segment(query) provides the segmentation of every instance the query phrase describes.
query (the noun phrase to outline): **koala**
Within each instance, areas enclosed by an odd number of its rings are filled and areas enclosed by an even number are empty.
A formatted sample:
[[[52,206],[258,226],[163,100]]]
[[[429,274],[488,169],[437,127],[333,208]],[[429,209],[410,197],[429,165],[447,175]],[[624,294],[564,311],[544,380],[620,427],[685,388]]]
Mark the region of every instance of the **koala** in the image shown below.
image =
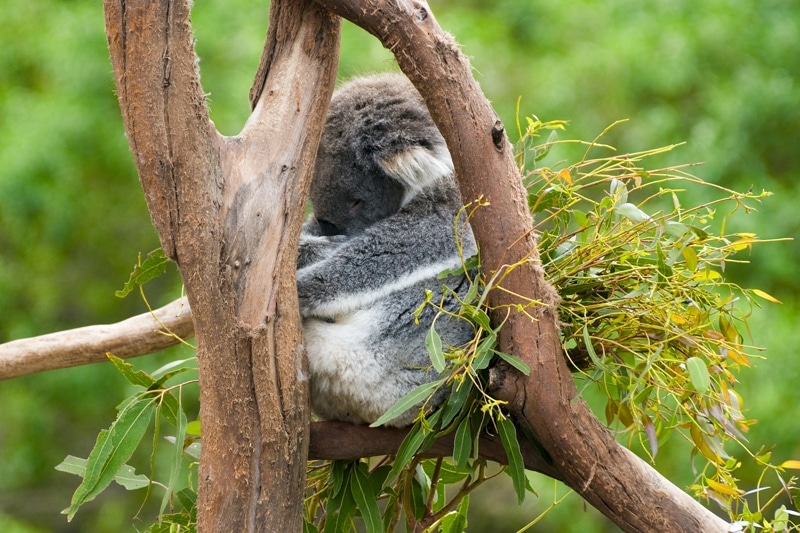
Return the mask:
[[[444,284],[462,298],[470,286],[464,274],[438,279],[439,272],[460,267],[464,259],[478,252],[469,224],[457,214],[463,206],[446,143],[433,122],[419,93],[403,75],[385,74],[355,79],[342,86],[333,96],[321,138],[310,193],[313,214],[303,227],[298,258],[297,286],[310,374],[312,411],[321,418],[371,424],[413,388],[438,378],[425,347],[426,336],[437,312],[428,305],[415,323],[413,313],[423,301],[426,289],[440,296]],[[474,335],[473,327],[466,320],[444,315],[436,319],[436,328],[446,345],[455,346],[468,342]],[[404,427],[412,423],[419,409],[411,409],[388,424]],[[459,301],[452,295],[444,300],[444,308],[455,315],[459,310]],[[445,392],[434,397],[434,405],[443,401]]]

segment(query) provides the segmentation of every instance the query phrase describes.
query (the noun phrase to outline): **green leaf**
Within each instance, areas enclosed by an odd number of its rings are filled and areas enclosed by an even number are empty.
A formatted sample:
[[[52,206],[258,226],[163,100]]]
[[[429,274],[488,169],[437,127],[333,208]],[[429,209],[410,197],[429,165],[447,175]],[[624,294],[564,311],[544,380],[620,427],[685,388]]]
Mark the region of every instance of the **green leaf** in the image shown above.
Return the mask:
[[[196,357],[192,357],[188,358],[171,361],[151,373],[153,377],[162,383],[180,373],[191,370],[196,370],[197,366]],[[190,362],[192,366],[185,366]]]
[[[114,478],[114,482],[128,490],[135,490],[147,487],[151,482],[149,478],[145,475],[135,473],[135,469],[131,465],[124,464],[119,470],[117,474]]]
[[[442,348],[442,341],[435,329],[435,324],[431,324],[425,339],[425,345],[428,352],[434,368],[439,373],[443,372],[446,364]]]
[[[518,505],[524,501],[526,486],[525,471],[519,444],[517,439],[516,430],[512,422],[507,418],[503,417],[495,421],[504,448],[508,459],[508,464],[507,471],[512,479],[513,486],[518,498]]]
[[[665,230],[667,234],[677,240],[682,238],[684,235],[690,231],[690,227],[685,224],[679,222],[673,221],[668,221],[665,225]]]
[[[138,263],[131,274],[129,279],[121,290],[115,292],[115,295],[120,298],[124,298],[138,286],[142,285],[164,273],[170,261],[166,256],[162,249],[160,248],[149,253],[143,263],[139,255]]]
[[[186,426],[186,431],[188,435],[198,436],[202,435],[202,428],[200,420],[196,420],[189,422]]]
[[[519,358],[513,355],[509,354],[499,351],[494,351],[495,354],[525,375],[530,375],[530,366]]]
[[[118,473],[114,478],[115,482],[128,490],[135,490],[147,487],[150,483],[149,478],[142,474],[136,474],[134,468],[126,464],[121,467]],[[83,478],[85,475],[87,460],[69,455],[54,469],[62,472],[74,474]]]
[[[689,372],[690,381],[697,392],[703,394],[708,391],[710,384],[710,376],[705,362],[700,357],[691,357],[686,360],[686,365]]]
[[[351,490],[341,490],[335,493],[333,497],[329,498],[326,507],[326,519],[324,529],[324,533],[350,533],[353,519],[352,518],[356,509],[356,505]],[[351,481],[348,474],[348,483]]]
[[[179,413],[181,410],[178,401],[175,396],[168,390],[159,389],[155,391],[159,394],[159,408],[160,406],[159,414],[163,416],[167,421],[177,428],[180,424],[178,420]]]
[[[687,246],[682,249],[681,253],[684,259],[687,268],[692,272],[696,271],[698,263],[698,257],[693,247],[687,245]]]
[[[776,298],[767,293],[766,292],[759,289],[751,289],[751,292],[764,299],[773,303],[776,303],[781,304],[782,302]]]
[[[636,224],[650,220],[649,216],[632,203],[623,203],[614,208],[615,213],[626,218]]]
[[[671,278],[673,274],[671,267],[669,266],[659,242],[656,243],[657,265],[657,269],[659,276],[659,281],[663,282],[667,282]]]
[[[385,413],[380,418],[370,425],[370,427],[378,427],[400,416],[410,409],[415,407],[426,399],[444,383],[445,379],[444,378],[418,386],[399,400]]]
[[[471,307],[471,306],[464,310],[466,315],[467,313],[468,318],[477,324],[487,332],[492,332],[490,319],[486,312],[479,307]]]
[[[472,382],[467,379],[460,381],[454,381],[450,394],[447,399],[445,404],[442,408],[442,427],[448,426],[453,419],[459,414],[466,403],[472,389]]]
[[[381,533],[383,529],[382,525],[381,514],[377,504],[377,495],[372,489],[370,481],[366,472],[366,464],[362,463],[358,463],[353,469],[350,486],[353,497],[364,521],[367,533]]]
[[[649,445],[651,457],[655,458],[658,452],[658,443],[656,430],[652,420],[646,413],[642,413],[642,427],[644,428],[647,439]]]
[[[126,404],[119,413],[117,418],[108,430],[101,430],[87,461],[86,473],[82,482],[73,495],[70,507],[65,511],[70,521],[81,505],[93,499],[107,487],[134,452],[148,427],[154,410],[154,399],[151,394],[142,393]]]
[[[615,199],[616,203],[623,204],[627,202],[628,198],[628,194],[626,185],[620,180],[613,178],[610,183],[609,192],[611,197]]]
[[[416,422],[412,428],[406,436],[400,446],[393,462],[392,470],[387,478],[387,482],[395,479],[410,460],[412,456],[420,450],[426,438],[431,431],[430,429],[424,429],[420,422]]]
[[[175,436],[174,449],[170,466],[170,474],[165,493],[164,493],[159,511],[159,515],[164,514],[166,508],[177,488],[183,462],[183,451],[186,434],[187,419],[182,408],[182,396],[179,394],[176,400],[176,414],[175,419],[177,432]],[[167,404],[161,403],[158,408],[159,412],[170,408]],[[170,394],[167,394],[174,399],[176,398]]]
[[[452,461],[444,460],[439,467],[437,476],[439,485],[449,485],[461,482],[471,473],[469,468],[459,470]],[[432,478],[436,470],[436,466],[437,462],[434,460],[424,460],[422,463],[426,473]]]
[[[453,455],[453,459],[456,465],[456,468],[460,470],[466,468],[468,462],[472,451],[472,434],[470,421],[470,417],[465,417],[458,426],[454,440]]]
[[[583,335],[584,345],[591,360],[596,368],[604,372],[609,372],[608,368],[598,356],[594,350],[588,330],[588,324],[584,324],[583,331]]]
[[[475,354],[472,364],[472,368],[476,370],[482,370],[488,367],[494,355],[494,348],[496,345],[496,337],[492,331],[492,334],[484,338],[476,347]]]
[[[332,495],[338,495],[345,483],[345,472],[350,463],[349,461],[338,460],[334,460],[331,464],[328,484]]]
[[[466,531],[468,523],[467,518],[467,513],[469,506],[469,493],[462,498],[462,499],[455,511],[447,514],[442,521],[441,530],[442,533],[463,533]]]
[[[411,496],[410,501],[406,502],[409,506],[414,517],[418,520],[422,519],[426,510],[427,496],[427,492],[420,482],[416,475],[411,482]]]
[[[86,464],[86,459],[81,458],[69,455],[54,468],[58,471],[73,474],[83,478],[85,476]]]
[[[143,387],[147,389],[155,383],[155,379],[144,371],[140,371],[134,370],[134,367],[120,358],[115,356],[111,353],[107,353],[106,356],[129,383],[134,385]]]

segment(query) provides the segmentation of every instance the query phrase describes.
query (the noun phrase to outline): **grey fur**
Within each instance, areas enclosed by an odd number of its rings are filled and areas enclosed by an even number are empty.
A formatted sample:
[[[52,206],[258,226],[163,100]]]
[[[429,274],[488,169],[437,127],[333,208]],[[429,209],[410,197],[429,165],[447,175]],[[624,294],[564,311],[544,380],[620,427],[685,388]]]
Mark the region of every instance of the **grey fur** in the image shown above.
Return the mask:
[[[460,267],[463,259],[477,252],[470,227],[462,221],[459,226],[461,251],[456,244],[453,225],[462,203],[452,171],[452,163],[443,138],[435,126],[422,99],[405,76],[385,74],[356,79],[342,86],[333,97],[322,137],[310,193],[315,216],[304,225],[298,259],[298,291],[311,376],[312,409],[319,417],[370,424],[413,388],[437,378],[425,348],[425,337],[436,312],[428,307],[415,325],[413,313],[423,300],[425,289],[440,295],[444,284],[463,296],[469,286],[463,275],[436,279],[441,270]],[[474,330],[466,321],[441,316],[435,324],[445,343],[456,346],[471,340]],[[389,424],[404,427],[412,422],[417,412],[413,409]],[[450,297],[444,307],[457,314],[459,303]]]

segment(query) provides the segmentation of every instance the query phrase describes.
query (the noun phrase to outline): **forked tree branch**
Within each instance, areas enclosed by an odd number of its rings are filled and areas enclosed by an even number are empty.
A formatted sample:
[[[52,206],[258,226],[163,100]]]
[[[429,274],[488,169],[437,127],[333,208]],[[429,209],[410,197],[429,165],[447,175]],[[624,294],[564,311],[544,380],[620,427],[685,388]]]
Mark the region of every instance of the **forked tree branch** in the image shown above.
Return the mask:
[[[151,215],[166,254],[178,263],[196,328],[204,446],[198,474],[198,531],[301,531],[308,439],[308,390],[295,283],[296,250],[313,163],[338,64],[338,19],[308,0],[272,0],[270,8],[270,26],[253,99],[256,108],[239,136],[223,138],[211,123],[199,78],[189,15],[190,0],[105,0],[106,30],[119,99],[128,138]]]

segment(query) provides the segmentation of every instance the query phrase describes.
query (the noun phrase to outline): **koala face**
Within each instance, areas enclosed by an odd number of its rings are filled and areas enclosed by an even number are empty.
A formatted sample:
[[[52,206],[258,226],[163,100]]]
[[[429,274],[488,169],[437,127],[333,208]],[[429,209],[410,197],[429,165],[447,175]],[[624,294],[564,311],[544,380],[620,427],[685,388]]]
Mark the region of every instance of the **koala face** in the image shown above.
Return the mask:
[[[310,195],[314,213],[322,234],[328,236],[358,234],[370,225],[395,213],[400,209],[405,191],[402,184],[388,176],[379,165],[369,160],[357,161],[352,157],[352,153],[340,151],[329,147],[319,149],[314,178]]]
[[[340,88],[333,97],[320,143],[310,195],[314,213],[323,235],[356,235],[376,222],[397,212],[417,195],[448,177],[452,178],[453,166],[443,138],[433,122],[422,99],[409,81],[402,75],[385,74],[354,80]]]

